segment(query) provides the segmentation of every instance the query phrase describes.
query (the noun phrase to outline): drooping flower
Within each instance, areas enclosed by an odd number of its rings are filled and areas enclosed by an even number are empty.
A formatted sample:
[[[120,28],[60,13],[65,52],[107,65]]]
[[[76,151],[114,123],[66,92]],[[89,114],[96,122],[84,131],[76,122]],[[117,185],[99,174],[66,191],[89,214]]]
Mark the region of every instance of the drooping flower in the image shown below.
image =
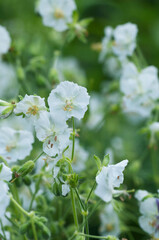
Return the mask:
[[[155,100],[158,99],[159,87],[158,77],[157,75],[158,71],[157,70],[154,66],[150,66],[144,69],[140,72],[139,72],[134,64],[129,62],[129,63],[125,65],[120,81],[120,89],[123,94],[124,94],[123,99],[123,103],[124,111],[131,113],[136,113],[141,116],[144,117],[148,117],[150,114],[155,104]]]
[[[87,109],[87,105],[89,104],[89,96],[87,92],[86,88],[79,86],[76,84],[68,81],[64,81],[59,84],[56,89],[52,90],[50,94],[48,99],[48,103],[50,108],[50,112],[56,116],[61,117],[59,116],[64,116],[66,120],[72,117],[78,118],[79,119],[83,118],[84,115]]]
[[[17,131],[11,128],[7,127],[2,127],[0,133],[0,155],[5,158],[8,162],[9,163],[24,159],[25,157],[29,155],[31,150],[32,150],[32,144],[34,141],[34,139],[32,133],[28,131],[25,131],[21,130]]]
[[[37,10],[42,17],[43,19],[43,23],[45,26],[52,27],[57,31],[61,32],[67,30],[68,28],[68,23],[71,23],[72,21],[72,16],[73,12],[76,8],[76,6],[74,0],[40,0],[38,5]]]
[[[29,96],[26,94],[24,98],[18,103],[16,104],[16,108],[14,110],[15,114],[25,114],[26,117],[32,117],[35,121],[35,119],[39,118],[41,112],[46,111],[46,110],[44,98],[42,98],[38,96],[31,95]]]
[[[5,27],[4,27],[0,25],[0,55],[3,54],[7,53],[10,47],[11,41],[10,35],[9,34]]]
[[[109,204],[105,206],[105,207],[102,211],[100,215],[100,219],[101,225],[100,223],[100,228],[99,230],[102,236],[109,235],[111,235],[118,236],[120,232],[119,219],[117,214],[113,208],[112,204],[110,202]]]
[[[119,190],[113,189],[119,187],[121,183],[123,183],[124,178],[123,173],[123,172],[125,168],[128,163],[128,160],[124,160],[114,165],[108,165],[107,167],[103,167],[101,171],[96,177],[97,186],[95,190],[95,194],[99,197],[104,201],[106,202],[110,202],[111,201],[114,194],[120,194],[124,192]]]
[[[140,202],[140,213],[143,215],[139,217],[139,223],[142,229],[149,234],[155,239],[158,239],[159,237],[159,200],[158,198],[150,197],[152,198],[148,198],[143,201]]]
[[[139,201],[143,201],[141,200],[148,195],[149,195],[148,191],[144,190],[137,190],[135,194],[135,198]]]
[[[35,129],[37,138],[41,141],[43,141],[43,151],[50,156],[55,156],[56,154],[60,154],[67,146],[69,142],[70,131],[69,130],[67,125],[65,121],[57,118],[52,114],[47,112],[44,112],[36,122]]]

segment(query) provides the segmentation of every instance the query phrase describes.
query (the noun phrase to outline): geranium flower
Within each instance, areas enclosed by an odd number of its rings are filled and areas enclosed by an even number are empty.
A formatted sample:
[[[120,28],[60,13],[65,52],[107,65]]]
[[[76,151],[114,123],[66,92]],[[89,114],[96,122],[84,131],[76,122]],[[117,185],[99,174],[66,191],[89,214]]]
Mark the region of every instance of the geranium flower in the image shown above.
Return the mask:
[[[123,183],[124,178],[123,173],[123,172],[125,168],[128,163],[128,160],[124,160],[114,165],[108,165],[107,167],[103,167],[101,171],[96,177],[97,186],[95,192],[96,195],[106,202],[110,202],[112,200],[113,194],[119,194],[123,193],[123,191],[114,189],[114,188],[119,187],[121,183]]]
[[[72,14],[76,7],[74,0],[40,0],[38,5],[37,10],[42,17],[43,19],[43,23],[45,26],[52,27],[57,31],[62,32],[60,31],[64,31],[68,29],[68,25],[67,24],[72,22]]]
[[[139,223],[142,229],[149,234],[155,239],[159,239],[159,199],[157,198],[148,198],[141,202],[140,203],[140,213],[143,215],[139,217]]]
[[[25,131],[21,130],[17,131],[11,128],[7,127],[2,127],[0,131],[0,155],[5,158],[8,162],[14,162],[18,160],[22,160],[23,159],[30,154],[30,152],[32,149],[32,144],[34,141],[34,139],[32,133],[28,131]]]
[[[41,112],[46,111],[45,103],[44,98],[42,98],[38,96],[31,95],[29,96],[26,94],[25,96],[20,102],[16,104],[16,108],[14,109],[14,113],[17,114],[25,114],[26,117],[32,117],[34,120],[38,118]]]
[[[70,131],[69,130],[67,125],[65,121],[57,118],[50,113],[46,112],[44,112],[36,122],[35,128],[36,132],[36,135],[39,140],[44,142],[43,145],[43,151],[50,156],[55,156],[56,154],[60,154],[67,146],[69,142]]]
[[[50,94],[48,99],[48,103],[50,108],[50,112],[51,112],[56,116],[64,116],[66,120],[72,117],[78,118],[79,119],[83,118],[84,115],[87,109],[87,105],[89,104],[89,98],[90,98],[87,92],[87,89],[76,84],[68,81],[64,81],[58,85],[56,89],[52,90]]]

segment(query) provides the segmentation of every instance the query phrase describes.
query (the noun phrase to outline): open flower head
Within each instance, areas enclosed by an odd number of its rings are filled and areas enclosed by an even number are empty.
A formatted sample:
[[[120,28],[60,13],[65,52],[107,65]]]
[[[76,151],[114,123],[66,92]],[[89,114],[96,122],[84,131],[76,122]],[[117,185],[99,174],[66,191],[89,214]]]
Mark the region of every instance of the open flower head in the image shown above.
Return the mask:
[[[100,231],[101,235],[105,236],[106,235],[111,235],[118,236],[120,232],[119,219],[117,214],[113,208],[113,206],[110,202],[108,205],[107,204],[103,210],[102,208],[102,211],[100,215],[100,220],[102,221],[100,221],[101,223],[99,231]]]
[[[120,89],[123,94],[124,94],[123,99],[123,103],[124,111],[134,113],[136,113],[141,116],[145,117],[149,116],[154,106],[154,102],[158,99],[159,87],[159,83],[157,73],[158,73],[157,68],[153,67],[155,66],[150,66],[146,68],[139,72],[134,64],[129,62],[129,63],[124,66],[122,75],[120,81]]]
[[[41,141],[43,141],[43,151],[50,156],[55,156],[56,154],[60,154],[67,146],[69,144],[69,140],[70,132],[66,123],[64,120],[62,121],[54,116],[50,113],[46,112],[44,112],[36,122],[35,129],[37,138]]]
[[[97,186],[95,192],[96,195],[100,197],[103,201],[108,202],[109,202],[112,200],[113,194],[120,194],[120,191],[122,194],[122,191],[116,190],[113,188],[118,188],[123,181],[124,179],[123,172],[125,168],[128,163],[128,160],[124,160],[114,165],[108,165],[107,167],[103,167],[101,171],[97,176],[96,178]]]
[[[42,98],[38,96],[31,95],[29,96],[26,94],[24,98],[18,103],[16,105],[15,111],[14,109],[15,114],[25,114],[25,116],[30,117],[34,118],[32,119],[37,119],[39,116],[41,112],[46,110],[44,98]]]
[[[76,7],[74,0],[40,0],[39,3],[37,10],[42,17],[43,19],[43,23],[45,26],[52,27],[57,31],[62,32],[60,31],[64,31],[68,29],[68,25],[67,24],[72,22],[72,14]]]
[[[159,239],[159,199],[157,198],[148,198],[146,199],[140,203],[140,213],[143,215],[139,217],[139,223],[142,229],[149,234],[155,239]]]
[[[74,117],[79,119],[83,118],[84,115],[87,109],[87,105],[89,104],[89,98],[90,98],[87,92],[86,88],[79,86],[76,84],[68,81],[64,81],[58,85],[56,89],[52,90],[50,94],[48,99],[48,103],[50,108],[50,111],[56,116],[64,116],[66,120],[72,117]]]
[[[0,133],[0,155],[6,159],[8,163],[14,162],[18,160],[22,160],[23,159],[30,154],[30,152],[32,149],[32,144],[34,141],[34,139],[32,133],[28,131],[25,131],[21,130],[17,131],[11,128],[7,127],[2,127]]]
[[[136,38],[138,30],[136,25],[131,23],[125,23],[127,24],[120,25],[115,28],[114,33],[114,38],[113,51],[116,55],[121,57],[130,56],[132,55],[136,47]]]
[[[4,27],[0,25],[0,55],[3,54],[7,53],[10,47],[11,41],[10,35],[9,34],[5,27]]]

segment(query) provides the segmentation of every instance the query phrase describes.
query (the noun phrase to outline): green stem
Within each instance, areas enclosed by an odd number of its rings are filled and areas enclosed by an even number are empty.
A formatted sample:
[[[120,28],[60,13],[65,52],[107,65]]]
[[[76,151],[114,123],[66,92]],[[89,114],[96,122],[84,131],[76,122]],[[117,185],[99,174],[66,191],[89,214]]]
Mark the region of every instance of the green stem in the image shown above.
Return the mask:
[[[29,213],[22,208],[12,196],[13,195],[10,195],[10,199],[15,205],[19,210],[27,216],[30,217],[30,213]]]
[[[74,118],[72,117],[73,130],[73,134],[72,145],[72,150],[71,163],[73,161],[74,155],[75,141],[75,127]]]
[[[91,189],[87,198],[86,202],[87,204],[92,193],[94,188],[95,188],[96,184],[96,181],[94,181],[94,183]]]
[[[110,238],[108,235],[107,237],[101,236],[92,235],[81,233],[76,233],[76,235],[88,237],[98,239],[102,239],[109,240]],[[115,237],[114,240],[116,239]]]
[[[78,223],[77,213],[76,209],[75,202],[74,192],[72,188],[70,188],[70,192],[71,196],[72,207],[74,219],[75,224],[77,229],[79,228]],[[75,143],[75,129],[74,118],[72,117],[73,128],[73,132],[72,147],[72,153],[71,162],[72,162],[74,157]],[[69,167],[70,172],[71,171],[71,167]]]
[[[31,200],[29,208],[29,211],[31,211],[32,205],[36,195],[39,189],[39,187],[41,180],[42,177],[41,174],[37,183],[36,188]]]
[[[36,232],[35,224],[34,223],[33,218],[31,218],[31,223],[34,237],[35,240],[38,240]]]
[[[84,205],[79,195],[77,188],[75,188],[75,191],[78,199],[80,203],[81,207],[84,211],[86,210]]]
[[[71,195],[72,207],[74,219],[75,224],[77,229],[79,228],[78,225],[78,221],[76,209],[75,202],[74,193],[72,187],[70,190]]]
[[[35,162],[45,153],[43,152],[39,154],[33,161]]]

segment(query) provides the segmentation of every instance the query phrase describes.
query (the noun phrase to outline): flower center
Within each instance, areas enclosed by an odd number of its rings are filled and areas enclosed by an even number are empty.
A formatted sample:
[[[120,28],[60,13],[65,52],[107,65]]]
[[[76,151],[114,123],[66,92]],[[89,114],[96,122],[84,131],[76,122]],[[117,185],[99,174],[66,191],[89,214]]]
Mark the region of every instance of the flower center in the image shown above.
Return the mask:
[[[11,152],[12,149],[16,147],[12,145],[7,145],[6,147],[6,151],[9,152]]]
[[[114,228],[112,224],[107,224],[106,226],[106,230],[109,232],[111,232]]]
[[[64,14],[62,10],[60,8],[56,8],[54,12],[54,16],[56,19],[60,19],[64,18]]]
[[[36,115],[39,109],[36,105],[31,106],[33,107],[29,107],[27,113],[26,111],[27,114]]]
[[[68,100],[66,100],[65,103],[66,103],[63,109],[65,110],[63,111],[72,111],[73,107],[73,105],[72,101]]]

